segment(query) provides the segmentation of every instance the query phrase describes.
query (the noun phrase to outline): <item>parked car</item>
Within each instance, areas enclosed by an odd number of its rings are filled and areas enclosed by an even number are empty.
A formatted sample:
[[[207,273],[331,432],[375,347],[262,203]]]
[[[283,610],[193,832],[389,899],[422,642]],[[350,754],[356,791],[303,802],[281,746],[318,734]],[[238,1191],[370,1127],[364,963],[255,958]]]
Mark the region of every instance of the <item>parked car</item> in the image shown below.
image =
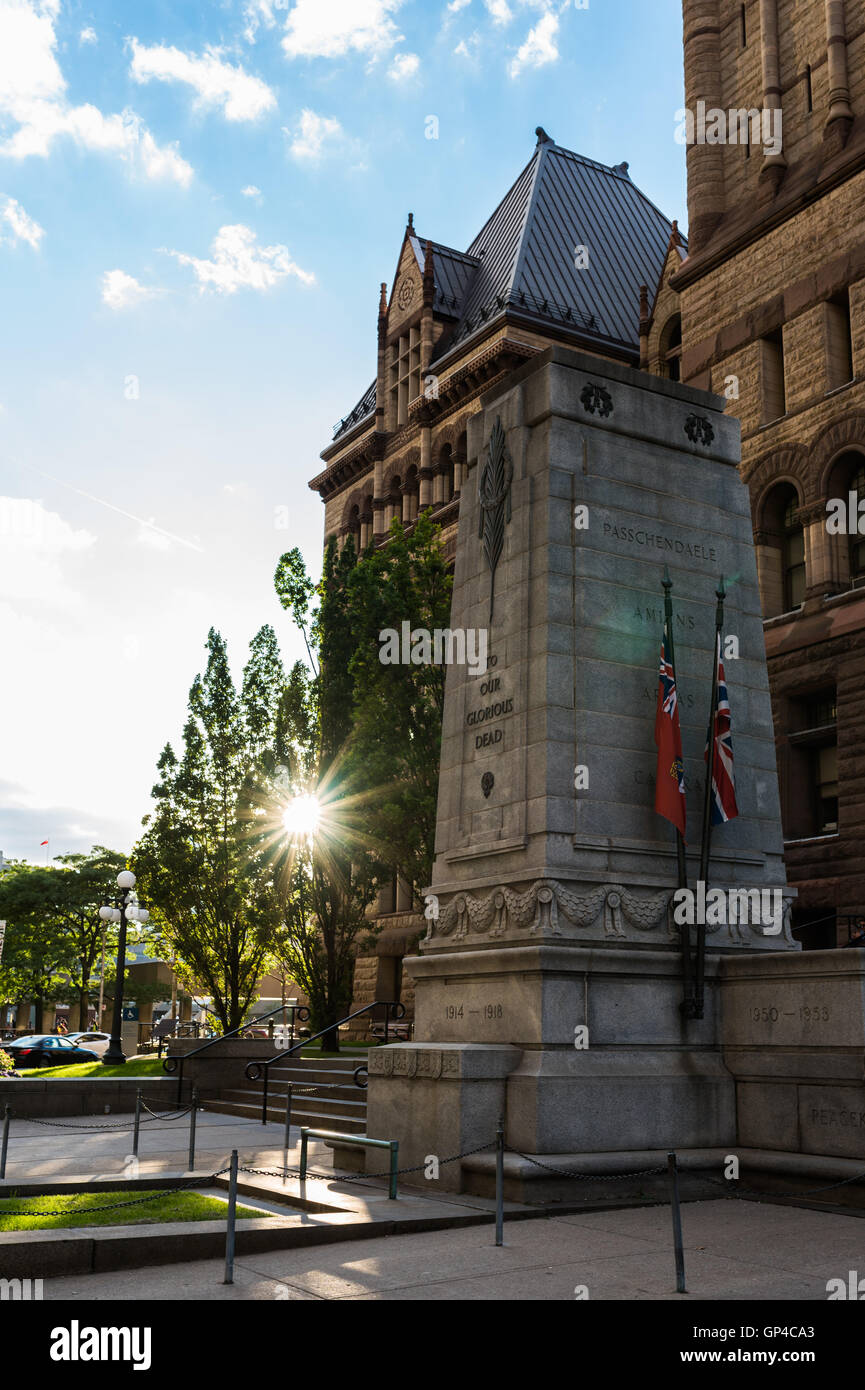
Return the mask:
[[[110,1035],[104,1032],[91,1031],[75,1032],[68,1034],[68,1040],[95,1053],[100,1057],[105,1053],[110,1042]]]
[[[96,1052],[77,1045],[67,1037],[59,1035],[30,1035],[5,1044],[4,1049],[14,1060],[19,1068],[35,1068],[47,1066],[59,1066],[100,1061]]]

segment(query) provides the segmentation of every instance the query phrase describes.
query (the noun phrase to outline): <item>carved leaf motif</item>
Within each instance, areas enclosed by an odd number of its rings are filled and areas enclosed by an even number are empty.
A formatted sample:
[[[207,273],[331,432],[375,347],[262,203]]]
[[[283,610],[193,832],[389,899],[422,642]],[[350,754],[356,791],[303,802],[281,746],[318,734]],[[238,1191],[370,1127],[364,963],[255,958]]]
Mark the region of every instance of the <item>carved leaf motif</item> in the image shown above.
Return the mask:
[[[490,437],[487,459],[479,476],[479,537],[482,541],[484,554],[490,569],[490,622],[493,618],[495,571],[503,549],[505,524],[511,519],[511,504],[510,489],[513,471],[500,418],[497,418]]]

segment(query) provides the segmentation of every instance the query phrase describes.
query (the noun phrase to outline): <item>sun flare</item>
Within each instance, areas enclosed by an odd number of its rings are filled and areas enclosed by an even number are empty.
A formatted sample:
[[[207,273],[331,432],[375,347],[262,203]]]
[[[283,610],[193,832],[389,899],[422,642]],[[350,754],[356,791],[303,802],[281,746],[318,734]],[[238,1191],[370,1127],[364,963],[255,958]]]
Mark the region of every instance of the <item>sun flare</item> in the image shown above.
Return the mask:
[[[282,814],[283,827],[288,834],[294,838],[303,838],[312,839],[319,824],[321,809],[318,799],[312,793],[294,797],[285,807]]]

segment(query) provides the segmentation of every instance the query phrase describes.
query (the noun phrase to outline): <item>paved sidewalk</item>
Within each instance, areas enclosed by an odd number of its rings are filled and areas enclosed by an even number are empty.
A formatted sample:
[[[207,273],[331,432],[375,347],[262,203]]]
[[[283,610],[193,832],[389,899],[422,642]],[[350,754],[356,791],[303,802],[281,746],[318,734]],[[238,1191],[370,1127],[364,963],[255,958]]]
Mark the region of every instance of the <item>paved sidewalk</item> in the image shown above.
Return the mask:
[[[69,1117],[48,1122],[12,1118],[6,1174],[6,1181],[59,1177],[97,1178],[128,1173],[132,1153],[134,1117],[121,1115]],[[216,1171],[227,1165],[232,1149],[238,1148],[241,1163],[264,1167],[282,1166],[284,1126],[274,1123],[263,1125],[250,1119],[199,1111],[196,1121],[196,1171]],[[170,1120],[153,1120],[143,1114],[140,1128],[138,1173],[143,1177],[152,1173],[183,1173],[188,1172],[189,1114]],[[332,1168],[332,1154],[323,1143],[310,1142],[310,1167]],[[299,1160],[300,1130],[292,1125],[289,1162],[296,1166]]]
[[[328,1208],[305,1212],[283,1207],[283,1220],[299,1227],[401,1221],[415,1231],[237,1255],[235,1285],[224,1286],[222,1260],[206,1260],[46,1280],[45,1297],[54,1300],[285,1300],[306,1299],[571,1301],[584,1287],[590,1300],[826,1300],[828,1280],[865,1274],[865,1217],[733,1199],[686,1203],[682,1208],[688,1294],[676,1295],[669,1205],[513,1219],[521,1208],[506,1203],[505,1246],[497,1250],[492,1223],[418,1232],[416,1222],[488,1219],[493,1204],[487,1199],[417,1188],[404,1190],[397,1203],[388,1202],[385,1183],[362,1179],[349,1184],[339,1173],[328,1181],[308,1183],[305,1195]],[[129,1174],[132,1128],[91,1130],[97,1124],[120,1121],[116,1116],[63,1121],[63,1128],[13,1120],[6,1183],[76,1176],[82,1180]],[[283,1128],[238,1117],[203,1112],[197,1119],[196,1170],[207,1173],[224,1168],[235,1146],[245,1166],[281,1169]],[[139,1176],[187,1172],[188,1117],[141,1125]],[[254,1178],[258,1198],[269,1205],[281,1191],[301,1195],[296,1183]],[[310,1145],[310,1168],[330,1174],[333,1155],[321,1142]],[[298,1166],[299,1130],[293,1128],[289,1164]]]
[[[573,1301],[582,1287],[591,1301],[625,1300],[690,1302],[736,1300],[801,1302],[826,1301],[828,1279],[848,1279],[849,1270],[865,1271],[865,1219],[753,1202],[721,1200],[688,1204],[682,1209],[688,1294],[676,1294],[669,1208],[663,1206],[518,1221],[505,1226],[505,1246],[497,1250],[491,1226],[380,1238],[238,1257],[233,1287],[223,1285],[223,1262],[215,1260],[45,1281],[46,1300],[174,1300]]]

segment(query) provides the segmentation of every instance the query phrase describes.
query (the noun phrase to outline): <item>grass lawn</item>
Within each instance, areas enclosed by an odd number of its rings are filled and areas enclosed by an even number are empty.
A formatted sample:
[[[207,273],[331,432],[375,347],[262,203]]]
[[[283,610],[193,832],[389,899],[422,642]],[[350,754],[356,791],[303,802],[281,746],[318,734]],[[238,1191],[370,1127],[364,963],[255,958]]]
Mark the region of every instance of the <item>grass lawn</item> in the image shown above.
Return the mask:
[[[19,1198],[0,1198],[0,1231],[72,1228],[91,1226],[139,1225],[183,1221],[226,1220],[228,1207],[224,1202],[189,1191],[169,1192],[144,1204],[101,1211],[97,1209],[122,1201],[142,1198],[151,1194],[146,1191],[131,1191],[117,1194],[105,1192]],[[250,1219],[268,1216],[267,1212],[237,1205],[237,1219]],[[10,1210],[27,1210],[28,1216],[10,1216],[3,1214]],[[63,1211],[61,1216],[39,1215],[49,1211]]]
[[[117,1066],[105,1066],[100,1062],[44,1068],[21,1069],[22,1079],[62,1078],[142,1076],[166,1076],[159,1058],[143,1057],[136,1057],[128,1060],[125,1064]]]

